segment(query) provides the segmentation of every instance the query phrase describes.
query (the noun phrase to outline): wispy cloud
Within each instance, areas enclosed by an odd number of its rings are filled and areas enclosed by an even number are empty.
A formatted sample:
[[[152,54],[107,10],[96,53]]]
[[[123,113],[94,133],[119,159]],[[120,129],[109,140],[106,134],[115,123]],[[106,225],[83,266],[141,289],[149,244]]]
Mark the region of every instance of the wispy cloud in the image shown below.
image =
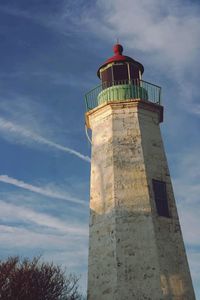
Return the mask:
[[[46,27],[52,27],[52,23],[53,21],[50,15],[46,15],[46,18],[44,13],[42,15],[40,11],[34,12],[36,11],[31,11],[19,8],[16,4],[16,6],[4,5],[0,5],[0,11],[6,14],[17,17],[24,18],[28,20],[30,20],[38,24],[40,24]]]
[[[140,54],[145,64],[153,67],[158,73],[163,72],[166,77],[173,82],[176,80],[177,90],[176,101],[180,101],[185,111],[189,112],[198,116],[200,110],[198,100],[198,93],[193,94],[198,85],[200,64],[198,58],[200,46],[200,28],[199,24],[200,20],[200,8],[199,3],[195,1],[191,2],[185,1],[175,0],[164,1],[154,0],[145,0],[141,1],[135,0],[100,0],[94,1],[91,5],[87,2],[81,0],[77,3],[73,1],[64,1],[56,6],[56,12],[41,10],[28,10],[24,10],[17,6],[13,7],[9,6],[0,6],[1,11],[8,14],[31,20],[60,33],[67,35],[71,32],[80,31],[97,36],[101,39],[114,42],[117,36],[121,42],[130,50]],[[63,84],[63,78],[57,75],[52,77],[53,82],[57,84]],[[135,59],[140,59],[136,55]],[[75,82],[69,78],[69,81]]]
[[[46,196],[46,197],[55,198],[62,200],[68,201],[73,203],[80,204],[85,206],[88,204],[83,200],[79,199],[63,193],[58,192],[53,190],[48,187],[40,187],[26,183],[23,181],[10,177],[6,175],[0,175],[0,182],[1,182],[13,185],[17,187],[22,188],[31,192],[38,193],[38,194]]]
[[[27,228],[5,225],[0,225],[0,229],[1,259],[2,257],[6,258],[9,254],[10,256],[17,255],[21,255],[29,257],[42,254],[42,258],[46,261],[54,261],[54,263],[62,264],[62,266],[66,266],[68,270],[72,272],[76,272],[78,274],[82,274],[81,284],[85,290],[86,286],[87,275],[85,271],[87,267],[88,245],[88,238],[83,231],[83,234],[70,234],[63,232],[63,234],[59,234],[56,232],[47,232],[44,230],[37,231],[32,228]]]
[[[45,5],[45,10],[40,7],[39,5],[37,6],[38,10],[34,9],[34,10],[23,9],[17,6],[5,5],[0,5],[0,11],[6,14],[17,17],[26,19],[31,21],[42,26],[58,32],[66,36],[71,35],[72,32],[83,31],[84,29],[80,26],[78,26],[78,19],[74,17],[81,7],[85,7],[84,1],[81,1],[78,5],[73,1],[64,2],[58,6],[56,11],[51,11],[53,10],[48,11]],[[78,18],[81,18],[82,13]],[[83,13],[84,15],[85,10],[84,8]],[[68,26],[65,26],[67,22]]]
[[[182,1],[178,0],[161,1],[157,0],[145,0],[141,1],[135,0],[126,0],[122,2],[121,0],[98,0],[93,2],[92,5],[81,0],[77,3],[72,1],[64,1],[58,6],[55,12],[49,12],[45,10],[24,10],[19,7],[4,6],[0,6],[1,11],[12,15],[30,19],[42,25],[66,34],[70,31],[85,31],[88,33],[93,33],[101,38],[114,41],[117,36],[131,49],[138,50],[150,55],[151,62],[155,65],[155,62],[164,67],[168,66],[180,75],[180,71],[188,67],[192,62],[194,63],[199,53],[200,43],[199,37],[200,33],[199,23],[200,19],[199,15],[200,7],[197,2],[185,2],[183,6]]]
[[[122,42],[132,51],[136,52],[143,57],[143,62],[158,72],[160,77],[161,71],[172,83],[176,82],[176,101],[179,101],[182,106],[186,111],[199,116],[199,108],[198,97],[194,95],[195,86],[198,86],[199,78],[199,70],[200,66],[199,61],[200,37],[200,8],[199,3],[195,2],[187,1],[173,0],[166,1],[154,0],[145,0],[141,1],[135,0],[126,0],[122,2],[121,0],[98,0],[98,9],[101,11],[100,18],[93,19],[91,15],[88,24],[93,23],[90,27],[98,36],[102,36],[110,40],[117,36],[120,37]],[[105,25],[101,28],[100,23]]]
[[[79,158],[87,162],[90,162],[90,158],[88,156],[84,155],[77,151],[68,147],[58,144],[39,135],[31,131],[30,131],[23,127],[15,124],[2,118],[0,118],[0,131],[12,134],[12,135],[16,135],[22,138],[24,143],[25,140],[30,140],[39,144],[48,146],[49,147],[55,149],[74,155]],[[20,142],[19,139],[18,142]]]
[[[182,1],[176,0],[169,0],[168,2],[156,0],[146,0],[142,1],[132,0],[126,0],[123,2],[120,0],[99,0],[96,7],[102,11],[101,17],[105,22],[103,29],[108,38],[117,35],[128,44],[130,48],[152,54],[151,59],[158,60],[161,58],[160,63],[163,62],[171,67],[179,65],[182,67],[188,66],[193,60],[194,56],[198,55],[198,51],[200,44],[199,37],[200,33],[200,29],[198,25],[200,20],[199,13],[200,8],[198,4],[193,3],[183,4]],[[97,27],[93,26],[91,30],[97,30]],[[98,23],[103,20],[97,20]],[[101,30],[101,26],[97,31]]]
[[[83,235],[87,236],[88,234],[88,230],[85,224],[77,224],[73,222],[73,226],[72,227],[72,223],[68,223],[66,219],[65,223],[58,218],[51,216],[48,214],[35,211],[33,209],[27,208],[23,206],[19,206],[1,201],[0,202],[0,217],[2,221],[10,222],[15,222],[16,220],[21,222],[23,221],[27,223],[33,223],[37,225],[42,226],[60,231],[61,233],[74,234],[80,235],[83,236]]]
[[[192,203],[192,206],[199,203],[200,187],[199,181],[200,173],[199,149],[199,145],[197,143],[196,148],[194,144],[193,145],[191,149],[191,145],[186,151],[179,153],[178,154],[176,160],[177,161],[176,168],[174,171],[176,171],[176,177],[174,178],[175,192],[177,197],[182,205],[191,205]]]
[[[40,230],[39,232],[32,229],[13,226],[4,225],[0,225],[1,236],[0,234],[1,253],[6,248],[5,258],[8,255],[23,255],[27,256],[42,254],[42,259],[43,259],[66,266],[68,270],[70,269],[78,274],[82,273],[84,268],[84,274],[87,267],[88,245],[88,238],[85,234],[81,235],[73,234],[66,234],[68,233],[59,234],[51,232],[50,233]],[[85,288],[86,282],[87,274],[84,275],[82,283]]]
[[[97,0],[92,7],[82,3],[81,8],[81,12],[77,13],[77,5],[70,1],[63,5],[63,9],[56,15],[52,17],[57,20],[57,28],[63,33],[64,24],[70,23],[74,29],[79,28],[83,31],[87,31],[87,34],[93,34],[101,40],[115,43],[116,37],[120,37],[120,42],[126,46],[127,53],[131,51],[136,59],[142,59],[144,64],[151,67],[160,76],[161,71],[173,85],[176,80],[176,101],[180,101],[184,110],[193,114],[199,115],[199,111],[198,94],[194,95],[195,86],[198,86],[200,63],[199,64],[200,34],[200,6],[198,2],[194,1],[192,2],[176,0],[163,1],[157,0],[145,0],[141,1],[135,0]],[[60,13],[60,20],[57,19]]]
[[[52,84],[59,86],[63,86],[78,87],[76,86],[83,87],[88,89],[91,87],[90,82],[92,81],[93,77],[89,77],[88,74],[85,74],[84,78],[78,78],[69,72],[67,74],[67,70],[64,74],[57,72],[40,70],[34,71],[31,70],[27,71],[22,71],[17,70],[19,71],[5,72],[0,72],[0,79],[5,80],[9,80],[24,79],[30,78],[30,80],[44,80],[49,82]]]
[[[200,265],[200,253],[195,251],[191,251],[190,254],[190,261],[191,267],[192,265],[194,279],[197,281],[199,281],[199,277]]]
[[[0,11],[5,13],[8,14],[15,16],[23,17],[29,19],[33,18],[33,17],[30,12],[29,12],[25,10],[20,9],[16,7],[13,7],[4,5],[0,5]]]
[[[184,238],[184,239],[187,245],[192,246],[198,246],[200,247],[199,233],[200,229],[200,212],[199,214],[200,209],[200,205],[193,207],[192,207],[188,205],[179,205],[179,213],[182,227]]]
[[[174,169],[175,175],[176,175],[173,181],[175,194],[178,206],[178,210],[182,227],[184,239],[187,245],[192,246],[200,246],[199,234],[200,224],[200,202],[199,204],[200,187],[198,177],[199,179],[200,174],[199,151],[193,147],[193,149],[187,149],[189,150],[178,154],[176,166]]]
[[[17,248],[16,247],[34,248],[42,249],[51,250],[63,250],[67,247],[67,243],[69,243],[69,247],[74,246],[78,241],[84,242],[84,238],[86,240],[85,233],[82,239],[78,236],[73,234],[71,235],[64,234],[60,235],[58,233],[46,232],[41,231],[39,232],[35,231],[37,230],[20,227],[5,225],[0,225],[0,229],[1,233],[0,238],[1,245],[5,244],[8,250],[11,247]],[[71,243],[69,242],[71,238]]]

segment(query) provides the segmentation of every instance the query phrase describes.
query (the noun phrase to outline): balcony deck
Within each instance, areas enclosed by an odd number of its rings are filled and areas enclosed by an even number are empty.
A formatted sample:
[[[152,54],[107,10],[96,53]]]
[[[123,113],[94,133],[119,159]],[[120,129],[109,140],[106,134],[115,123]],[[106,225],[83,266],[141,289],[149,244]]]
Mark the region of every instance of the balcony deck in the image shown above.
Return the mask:
[[[142,80],[136,79],[137,80],[126,81],[128,80],[121,81],[117,81],[109,83],[105,82],[85,94],[86,111],[90,111],[100,105],[112,102],[129,101],[133,101],[137,99],[143,100],[157,104],[161,105],[161,87]]]

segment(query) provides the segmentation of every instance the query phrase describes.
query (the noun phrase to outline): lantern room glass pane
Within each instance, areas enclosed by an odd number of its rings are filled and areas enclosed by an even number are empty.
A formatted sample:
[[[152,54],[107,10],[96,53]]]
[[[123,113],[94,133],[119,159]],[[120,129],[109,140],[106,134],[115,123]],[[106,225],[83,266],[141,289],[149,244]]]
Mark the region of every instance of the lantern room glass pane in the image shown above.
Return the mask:
[[[113,73],[114,81],[118,82],[119,81],[127,81],[129,79],[128,76],[128,68],[127,64],[121,64],[119,65],[113,65]]]
[[[136,79],[140,78],[139,73],[139,68],[136,66],[132,64],[129,64],[130,72],[130,78],[132,79]]]
[[[112,71],[111,67],[109,68],[108,68],[101,73],[102,83],[103,83],[103,87],[107,87],[112,86],[113,79],[112,76]]]

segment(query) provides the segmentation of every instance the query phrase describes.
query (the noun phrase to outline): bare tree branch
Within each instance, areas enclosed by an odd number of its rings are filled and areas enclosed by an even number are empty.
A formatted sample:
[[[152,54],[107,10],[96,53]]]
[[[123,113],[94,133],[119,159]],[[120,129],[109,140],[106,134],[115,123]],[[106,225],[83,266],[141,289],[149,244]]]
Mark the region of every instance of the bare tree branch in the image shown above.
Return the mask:
[[[40,261],[40,257],[36,257],[32,260],[26,259],[20,260],[19,257],[10,257],[5,261],[0,261],[0,300],[70,300],[84,300],[80,293],[78,284],[79,278],[72,274],[68,274],[59,266],[52,263],[46,263]]]

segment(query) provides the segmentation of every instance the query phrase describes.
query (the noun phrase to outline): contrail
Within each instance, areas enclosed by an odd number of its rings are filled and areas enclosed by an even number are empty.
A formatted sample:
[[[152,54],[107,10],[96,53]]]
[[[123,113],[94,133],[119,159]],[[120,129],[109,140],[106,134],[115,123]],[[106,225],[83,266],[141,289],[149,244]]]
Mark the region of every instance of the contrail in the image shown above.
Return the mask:
[[[0,182],[2,182],[16,186],[32,192],[38,193],[38,194],[53,198],[55,198],[67,201],[74,203],[80,204],[86,206],[87,206],[87,203],[85,201],[69,195],[55,191],[47,187],[41,187],[35,186],[20,180],[10,177],[6,175],[0,175]]]
[[[19,135],[26,139],[30,139],[40,144],[46,145],[52,148],[57,149],[64,152],[72,154],[85,161],[89,162],[91,161],[89,157],[85,155],[84,155],[77,151],[73,149],[63,146],[45,138],[33,132],[26,129],[21,126],[15,124],[11,122],[7,121],[2,118],[0,118],[0,130],[3,131],[8,131],[11,133]]]

